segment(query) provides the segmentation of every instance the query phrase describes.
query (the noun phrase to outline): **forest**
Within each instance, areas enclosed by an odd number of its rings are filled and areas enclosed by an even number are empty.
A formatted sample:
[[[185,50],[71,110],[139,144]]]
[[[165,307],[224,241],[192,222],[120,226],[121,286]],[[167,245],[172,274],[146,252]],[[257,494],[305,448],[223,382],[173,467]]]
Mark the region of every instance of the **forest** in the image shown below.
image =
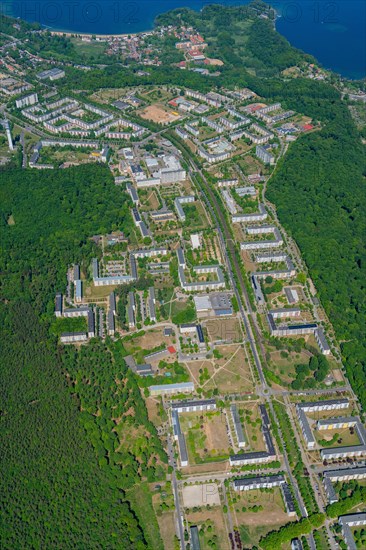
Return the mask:
[[[56,547],[138,549],[151,547],[141,529],[137,514],[126,499],[126,490],[139,479],[161,476],[165,466],[166,457],[152,425],[148,421],[146,410],[136,383],[128,373],[117,348],[96,343],[82,351],[58,348],[57,339],[50,329],[53,312],[55,291],[65,289],[67,266],[74,262],[87,262],[99,252],[89,239],[91,235],[122,228],[129,206],[127,195],[114,185],[112,176],[105,166],[90,165],[59,171],[26,171],[15,168],[2,170],[0,175],[1,273],[0,331],[1,337],[0,399],[1,403],[0,427],[2,446],[0,461],[2,474],[0,482],[1,515],[0,546],[4,548],[52,548]],[[138,445],[133,439],[119,449],[117,431],[138,422],[143,427],[145,435]],[[127,404],[134,404],[135,416],[114,424]],[[115,380],[118,375],[121,386],[119,399]],[[127,465],[122,476],[120,462]],[[145,464],[146,456],[151,456],[151,462]]]
[[[340,343],[347,374],[365,409],[366,405],[366,256],[365,240],[366,228],[365,210],[366,206],[365,181],[366,171],[365,152],[346,106],[339,100],[324,103],[318,100],[319,105],[315,112],[324,125],[321,131],[303,137],[292,146],[270,182],[267,196],[276,206],[280,220],[298,243],[322,302],[333,325]]]
[[[0,491],[1,507],[0,544],[2,548],[50,548],[54,547],[142,549],[151,547],[135,509],[125,496],[134,484],[162,476],[166,466],[166,457],[153,427],[150,423],[134,377],[126,370],[123,351],[117,344],[95,342],[80,351],[59,348],[51,324],[54,294],[65,289],[67,266],[76,261],[87,271],[91,258],[100,254],[89,237],[119,229],[127,232],[130,218],[128,196],[113,184],[113,178],[106,167],[93,165],[54,171],[21,170],[13,166],[0,171],[1,291],[0,312],[1,351],[0,389],[1,403],[0,429],[2,442]],[[340,343],[347,374],[364,407],[366,403],[366,350],[365,151],[346,105],[331,85],[299,78],[284,83],[277,75],[286,65],[302,63],[310,57],[292,48],[275,32],[268,21],[254,20],[253,13],[241,7],[242,20],[237,23],[238,36],[248,39],[246,48],[225,31],[238,13],[233,8],[208,7],[199,15],[188,10],[187,15],[203,34],[207,28],[213,38],[209,52],[216,53],[218,44],[226,63],[215,83],[219,87],[248,86],[264,98],[282,102],[285,107],[307,115],[321,123],[321,130],[304,136],[292,145],[270,181],[267,197],[276,205],[280,220],[297,242]],[[148,75],[138,77],[134,68],[123,70],[116,64],[84,73],[70,67],[60,91],[156,84],[181,85],[204,91],[212,89],[212,80],[192,72],[166,67],[151,68]],[[1,29],[21,36],[34,27],[24,24],[16,34],[6,18],[1,18]],[[67,41],[61,40],[54,44],[72,57]],[[267,547],[278,547],[278,538],[272,536]],[[47,36],[41,44],[45,49],[51,47]],[[245,28],[249,13],[252,23]],[[296,534],[290,529],[283,536]]]

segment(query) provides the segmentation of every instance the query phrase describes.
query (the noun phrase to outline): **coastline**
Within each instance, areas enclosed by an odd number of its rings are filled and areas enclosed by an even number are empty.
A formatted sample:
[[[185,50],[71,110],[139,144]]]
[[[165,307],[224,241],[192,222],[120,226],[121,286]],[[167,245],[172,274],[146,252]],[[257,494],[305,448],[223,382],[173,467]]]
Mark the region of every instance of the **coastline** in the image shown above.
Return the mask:
[[[44,30],[48,30],[52,36],[65,36],[69,38],[82,38],[86,37],[91,39],[94,37],[97,39],[122,38],[138,36],[142,34],[147,34],[151,33],[155,30],[153,29],[131,33],[115,34],[104,34],[88,33],[67,31],[57,30],[50,30],[45,28]]]

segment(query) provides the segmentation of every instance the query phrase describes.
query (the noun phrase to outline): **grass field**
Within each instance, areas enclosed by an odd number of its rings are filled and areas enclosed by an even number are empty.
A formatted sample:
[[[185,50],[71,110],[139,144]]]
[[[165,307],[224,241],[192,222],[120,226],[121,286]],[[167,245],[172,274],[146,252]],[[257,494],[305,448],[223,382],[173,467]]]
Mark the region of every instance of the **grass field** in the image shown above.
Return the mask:
[[[265,491],[256,490],[237,493],[231,490],[232,506],[232,513],[235,524],[239,527],[241,537],[244,547],[253,546],[258,542],[261,537],[273,529],[277,529],[282,525],[288,523],[292,519],[286,514],[280,488],[276,488]],[[261,508],[256,512],[250,509],[255,506]]]
[[[207,461],[211,462],[217,460],[226,460],[230,453],[230,444],[227,433],[227,425],[225,416],[219,412],[211,413],[188,413],[180,416],[180,421],[183,433],[186,435],[186,440],[190,464],[199,464]]]
[[[164,548],[161,537],[158,523],[152,503],[152,498],[148,483],[140,483],[128,492],[128,498],[135,513],[139,520],[139,522],[142,526],[149,546],[155,550],[164,550]]]
[[[101,43],[93,41],[92,43],[85,42],[78,38],[71,38],[71,40],[74,44],[78,51],[79,55],[84,55],[87,59],[94,58],[104,53],[106,49],[105,43]]]
[[[249,403],[244,405],[238,405],[238,411],[242,420],[243,429],[246,435],[249,446],[252,451],[265,451],[265,446],[261,429],[261,422],[259,410],[257,403]]]
[[[230,318],[226,319],[211,319],[206,322],[205,325],[207,329],[209,338],[211,342],[226,340],[227,341],[239,342],[242,341],[243,336],[239,321],[235,318]]]
[[[216,548],[222,550],[229,550],[231,548],[225,524],[224,516],[221,508],[217,507],[211,510],[199,512],[191,512],[186,515],[188,522],[192,525],[196,525],[199,529],[199,535],[201,547],[202,550],[206,550],[211,547],[208,543],[209,540],[214,540],[216,543]]]
[[[201,384],[205,391],[218,388],[221,393],[229,393],[241,391],[245,393],[253,391],[254,383],[251,370],[245,350],[241,344],[236,345],[217,346],[215,350],[216,355],[212,360],[211,365],[200,365],[197,373],[197,365],[194,363],[193,371]],[[200,376],[199,369],[207,368],[208,375],[203,380]]]
[[[163,344],[169,345],[172,341],[172,337],[166,337],[163,333],[163,329],[159,328],[156,329],[146,330],[143,335],[133,339],[125,341],[124,344],[125,348],[129,354],[133,354],[142,350],[147,352]]]

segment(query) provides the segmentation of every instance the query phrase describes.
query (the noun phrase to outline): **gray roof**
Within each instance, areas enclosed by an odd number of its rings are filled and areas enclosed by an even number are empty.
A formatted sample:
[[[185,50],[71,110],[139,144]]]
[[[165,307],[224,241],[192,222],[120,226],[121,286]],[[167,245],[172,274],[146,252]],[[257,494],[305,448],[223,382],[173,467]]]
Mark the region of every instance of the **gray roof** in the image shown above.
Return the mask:
[[[136,260],[133,254],[131,254],[130,257],[130,263],[131,273],[131,277],[136,280],[138,277],[137,271],[137,267]]]
[[[233,461],[247,460],[248,459],[252,460],[258,458],[264,458],[269,456],[269,453],[268,453],[264,451],[258,451],[256,452],[244,453],[240,454],[230,455],[230,460]]]
[[[251,477],[236,479],[233,483],[235,487],[243,487],[250,486],[254,484],[262,484],[264,485],[268,483],[278,483],[280,484],[285,483],[285,479],[283,475],[271,475],[269,476],[265,476]]]
[[[109,304],[110,310],[115,311],[116,309],[116,297],[114,292],[111,292],[110,296],[109,294]]]
[[[180,246],[177,250],[178,261],[179,265],[181,265],[185,264],[185,260],[183,251],[181,247]]]
[[[77,264],[75,264],[74,267],[74,280],[76,280],[80,279],[80,266]]]
[[[318,328],[315,334],[318,337],[322,350],[330,350],[330,347],[326,338],[324,332],[322,328]]]
[[[115,320],[113,312],[113,310],[109,310],[107,318],[108,330],[113,331],[115,330]]]
[[[186,389],[190,389],[194,390],[194,386],[193,382],[183,382],[179,383],[168,384],[158,385],[154,385],[149,387],[150,392],[151,390],[160,391],[158,390],[164,391],[167,389],[175,389],[177,390],[182,389],[182,390]]]
[[[190,528],[191,546],[191,550],[201,550],[201,548],[199,538],[199,534],[197,526],[191,526]]]
[[[216,400],[214,399],[209,399],[205,400],[195,400],[181,401],[175,402],[171,404],[172,410],[174,410],[183,407],[188,407],[206,405],[211,405],[216,404]]]
[[[241,443],[245,443],[246,441],[244,434],[242,425],[240,419],[237,408],[235,404],[232,404],[231,407],[230,407],[234,423],[234,426],[238,441],[239,445]]]
[[[188,454],[186,445],[185,438],[183,434],[179,434],[178,437],[179,452],[180,454],[181,462],[188,462]]]
[[[297,407],[302,408],[316,407],[326,405],[332,406],[333,405],[342,405],[346,403],[349,404],[349,400],[346,398],[342,399],[335,399],[320,401],[309,402],[299,403],[298,402]]]
[[[286,483],[285,483],[281,485],[281,489],[284,499],[286,507],[288,513],[292,513],[295,512],[295,507],[294,502],[290,488],[288,484]]]
[[[92,309],[89,309],[88,314],[88,332],[95,332],[95,320],[94,313]]]
[[[353,468],[349,468],[336,470],[329,470],[324,472],[324,478],[337,478],[341,479],[345,477],[351,478],[352,476],[365,475],[366,477],[366,467],[357,467]]]
[[[303,434],[308,444],[309,443],[315,443],[315,439],[309,424],[308,420],[304,411],[301,407],[297,407],[297,411],[303,432]]]
[[[339,454],[340,453],[345,455],[349,453],[360,452],[363,454],[366,454],[366,445],[355,445],[357,446],[335,447],[336,448],[322,449],[321,452],[321,457],[324,458],[330,457],[335,454]]]
[[[61,293],[57,293],[56,295],[56,299],[55,310],[57,312],[61,312],[62,310],[62,306],[63,304],[62,299],[62,295]]]

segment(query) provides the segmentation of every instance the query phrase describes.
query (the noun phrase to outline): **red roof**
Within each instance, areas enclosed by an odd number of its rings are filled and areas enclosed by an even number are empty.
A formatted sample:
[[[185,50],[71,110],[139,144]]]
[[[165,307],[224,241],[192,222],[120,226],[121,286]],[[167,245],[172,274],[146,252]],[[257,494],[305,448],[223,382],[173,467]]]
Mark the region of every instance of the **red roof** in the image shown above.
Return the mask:
[[[167,348],[170,353],[172,354],[176,353],[176,350],[174,346],[168,346],[168,348]]]
[[[303,125],[303,130],[306,131],[312,130],[314,127],[314,126],[310,124],[307,124]]]
[[[250,107],[250,111],[253,112],[254,112],[262,108],[262,105],[261,105],[256,104],[252,106],[248,106]]]

